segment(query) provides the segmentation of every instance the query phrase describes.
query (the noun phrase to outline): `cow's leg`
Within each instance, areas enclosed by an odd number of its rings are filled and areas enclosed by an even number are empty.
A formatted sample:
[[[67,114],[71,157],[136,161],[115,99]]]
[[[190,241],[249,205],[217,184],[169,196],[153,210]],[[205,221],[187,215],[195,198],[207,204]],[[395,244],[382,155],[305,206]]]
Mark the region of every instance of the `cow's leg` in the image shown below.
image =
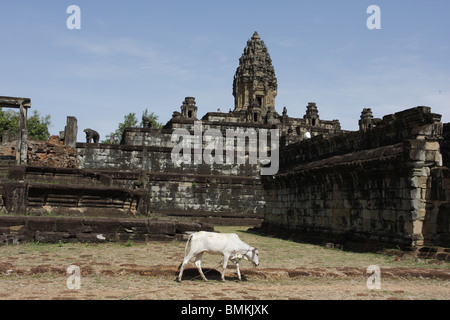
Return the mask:
[[[225,282],[225,272],[227,265],[229,257],[229,255],[226,255],[224,254],[223,268],[221,276],[222,282]]]
[[[208,281],[203,272],[201,266],[201,261],[203,253],[203,252],[196,255],[195,265],[196,265],[199,272],[201,276],[204,281]]]
[[[193,256],[190,252],[184,259],[182,263],[180,268],[180,272],[178,277],[178,281],[180,282],[182,281],[182,277],[184,269],[187,264],[193,257]]]
[[[243,280],[241,278],[240,268],[239,270],[239,265],[238,261],[234,260],[231,260],[236,266],[238,276],[239,280]]]

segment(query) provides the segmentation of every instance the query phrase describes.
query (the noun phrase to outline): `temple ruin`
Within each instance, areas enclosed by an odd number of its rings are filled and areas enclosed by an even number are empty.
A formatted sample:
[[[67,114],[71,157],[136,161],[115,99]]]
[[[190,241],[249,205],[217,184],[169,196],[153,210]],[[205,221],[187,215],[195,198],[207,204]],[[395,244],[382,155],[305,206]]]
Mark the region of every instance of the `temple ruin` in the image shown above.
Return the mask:
[[[162,129],[152,128],[146,120],[143,127],[126,128],[119,145],[75,142],[78,126],[76,117],[68,117],[65,130],[43,149],[58,150],[62,160],[72,155],[76,161],[31,161],[41,149],[29,151],[24,159],[23,148],[18,154],[21,166],[9,166],[0,185],[3,210],[8,214],[43,215],[53,213],[76,217],[140,218],[155,214],[196,219],[202,223],[225,224],[236,223],[257,226],[260,232],[289,235],[312,241],[354,242],[366,245],[370,243],[408,247],[427,245],[450,246],[450,217],[449,124],[442,124],[440,115],[432,113],[430,107],[416,107],[385,116],[381,119],[374,118],[370,108],[362,108],[358,131],[343,131],[338,120],[320,119],[319,108],[314,102],[305,102],[305,115],[301,118],[290,117],[285,106],[279,114],[276,102],[278,84],[272,61],[265,44],[256,31],[246,44],[233,80],[234,110],[210,112],[199,118],[195,97],[186,97]],[[275,129],[279,131],[280,149],[270,152],[279,152],[280,168],[276,175],[260,176],[261,163],[229,164],[186,163],[178,167],[172,160],[171,154],[176,143],[172,138],[173,130],[184,129],[192,135],[199,120],[203,130],[215,129],[225,137],[227,130],[264,130]],[[199,141],[203,152],[206,141]],[[14,100],[16,106],[26,106]]]

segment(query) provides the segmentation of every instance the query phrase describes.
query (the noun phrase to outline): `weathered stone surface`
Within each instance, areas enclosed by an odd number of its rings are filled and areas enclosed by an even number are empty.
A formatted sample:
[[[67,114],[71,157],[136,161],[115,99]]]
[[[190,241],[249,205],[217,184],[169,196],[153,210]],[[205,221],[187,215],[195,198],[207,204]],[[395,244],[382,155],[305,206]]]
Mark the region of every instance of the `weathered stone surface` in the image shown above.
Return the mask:
[[[84,225],[92,228],[92,232],[95,233],[116,233],[120,226],[120,222],[118,220],[114,219],[101,219],[91,218],[93,219],[86,218],[83,222]]]
[[[177,223],[175,229],[176,229],[176,233],[180,233],[181,234],[186,232],[187,231],[199,231],[202,229],[202,225],[198,224],[198,223],[180,222],[181,223]]]
[[[36,241],[44,243],[69,242],[95,242],[118,241],[168,241],[173,240],[177,230],[181,232],[185,229],[192,229],[189,231],[214,231],[214,227],[206,222],[201,224],[167,220],[129,219],[104,219],[94,218],[30,217],[0,217],[0,244],[13,244],[28,241]]]
[[[275,76],[275,71],[265,43],[260,38],[256,31],[250,40],[249,40],[239,61],[239,66],[236,71],[233,84],[233,94],[235,98],[235,111],[247,111],[254,100],[257,104],[256,109],[260,110],[259,119],[254,119],[251,114],[250,122],[255,120],[262,123],[268,111],[274,112],[275,100],[277,93],[277,80]]]
[[[111,240],[111,234],[107,233],[77,233],[76,236],[77,241],[82,242],[94,243],[98,243],[107,242],[110,238]]]
[[[55,231],[58,232],[67,232],[70,234],[75,234],[82,231],[87,229],[84,224],[83,218],[56,218],[55,225]]]
[[[161,129],[150,128],[145,118],[144,128],[126,128],[120,145],[76,143],[76,157],[81,170],[69,172],[64,170],[37,170],[26,167],[10,168],[10,176],[14,182],[0,183],[1,205],[10,213],[58,214],[70,207],[70,215],[91,216],[125,216],[148,215],[152,212],[224,220],[235,218],[254,220],[264,217],[264,228],[273,227],[288,233],[309,235],[335,243],[340,241],[385,242],[397,245],[419,246],[426,243],[446,243],[450,242],[449,205],[450,180],[443,164],[448,164],[450,127],[441,123],[441,116],[433,113],[429,107],[416,107],[375,119],[370,108],[363,110],[357,133],[342,131],[338,120],[320,120],[317,104],[309,101],[304,118],[290,118],[286,106],[280,116],[276,111],[277,80],[266,45],[255,32],[245,48],[234,78],[235,111],[211,112],[204,116],[198,129],[196,98],[186,97],[180,112],[174,112],[172,119]],[[277,175],[260,179],[261,164],[225,164],[187,163],[180,166],[172,161],[173,146],[179,142],[171,140],[174,129],[183,129],[193,135],[213,129],[225,138],[227,131],[242,129],[258,133],[277,128],[280,134],[280,169]],[[49,232],[67,232],[71,235],[111,230],[117,238],[140,239],[148,232],[156,237],[162,234],[169,238],[194,226],[178,225],[164,221],[147,220],[138,225],[127,222],[100,226],[83,220],[83,228],[74,220],[66,226],[55,224]],[[31,158],[46,166],[70,166],[72,150],[61,150],[60,139],[55,136],[45,144],[31,144]],[[236,148],[233,139],[224,141],[223,152],[231,146],[234,159],[241,152],[249,152],[248,146]],[[19,104],[23,115],[25,100],[0,100]],[[201,139],[202,152],[206,145],[206,140]],[[20,141],[16,151],[24,150]],[[191,157],[197,153],[191,149]]]
[[[60,241],[64,241],[68,239],[69,239],[70,235],[68,232],[54,232],[36,231],[35,236],[35,241],[37,241],[43,243],[55,243]]]
[[[169,235],[173,236],[176,232],[176,223],[172,221],[149,220],[148,223],[149,234],[160,234]]]
[[[77,119],[74,117],[67,116],[67,121],[64,132],[64,145],[73,149],[77,148],[76,147],[76,142],[78,129],[77,124]]]
[[[58,136],[51,136],[48,141],[40,141],[29,138],[27,144],[28,151],[26,154],[25,152],[27,165],[67,168],[78,168],[77,159],[77,153],[75,148],[63,145]],[[16,147],[16,141],[12,141],[8,143],[5,143],[2,147],[3,154],[7,154],[12,153],[6,149],[14,150]]]
[[[445,214],[438,214],[446,206],[438,208],[442,201],[448,204],[450,190],[444,177],[445,170],[440,168],[438,141],[439,137],[440,117],[431,113],[428,107],[418,107],[385,117],[375,126],[355,133],[351,133],[326,139],[315,139],[288,146],[280,151],[281,171],[274,177],[264,177],[266,208],[263,229],[285,229],[290,234],[297,232],[299,236],[337,241],[361,241],[374,240],[380,243],[404,246],[419,246],[427,242],[441,243],[444,238],[437,232],[437,215],[445,226],[449,224]],[[444,235],[449,232],[442,229]]]
[[[249,164],[241,165],[217,163],[209,164],[185,163],[181,166],[176,166],[172,160],[172,151],[177,142],[172,140],[172,134],[174,129],[185,129],[193,135],[197,130],[194,125],[197,118],[197,108],[194,97],[186,97],[181,108],[181,112],[174,112],[172,119],[161,129],[145,128],[126,128],[120,145],[90,145],[82,143],[77,144],[78,159],[81,168],[120,172],[135,171],[138,175],[114,179],[114,183],[124,187],[145,189],[150,195],[148,203],[151,211],[173,215],[250,219],[262,219],[265,202],[259,177],[261,170],[260,164]],[[245,47],[234,78],[233,91],[235,98],[235,110],[227,112],[209,112],[201,118],[201,133],[213,129],[222,134],[224,154],[227,148],[233,148],[235,159],[239,148],[232,142],[225,140],[227,130],[241,130],[266,133],[275,128],[279,129],[282,144],[303,140],[313,136],[332,136],[343,132],[338,120],[329,121],[320,119],[317,105],[313,102],[308,103],[305,116],[301,118],[292,118],[287,115],[287,109],[280,116],[275,109],[275,98],[277,94],[277,81],[271,59],[266,46],[256,31]],[[203,139],[202,150],[208,143]],[[142,183],[143,171],[147,179]],[[210,180],[203,183],[200,179]]]
[[[0,234],[0,245],[14,244],[18,244],[22,243],[25,239],[25,236],[23,235],[18,235],[4,234]]]
[[[150,234],[146,236],[147,241],[172,241],[174,240],[174,236],[166,234]]]
[[[27,208],[26,195],[27,191],[27,187],[26,183],[18,182],[13,182],[2,185],[2,193],[3,205],[7,212],[17,214],[22,214],[26,212]]]
[[[3,227],[18,226],[22,226],[26,225],[26,219],[25,217],[17,216],[2,216],[0,220],[0,226]]]
[[[50,231],[55,231],[56,221],[54,218],[50,217],[32,217],[28,219],[27,220],[27,229],[30,231],[43,231],[41,230]]]

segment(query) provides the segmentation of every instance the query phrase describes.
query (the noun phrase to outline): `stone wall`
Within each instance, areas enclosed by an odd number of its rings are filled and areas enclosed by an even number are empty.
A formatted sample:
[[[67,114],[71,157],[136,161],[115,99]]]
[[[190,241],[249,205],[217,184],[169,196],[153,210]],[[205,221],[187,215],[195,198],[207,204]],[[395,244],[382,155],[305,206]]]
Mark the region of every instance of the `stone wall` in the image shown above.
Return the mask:
[[[15,166],[10,168],[7,180],[0,182],[1,200],[1,206],[8,214],[30,214],[34,215],[51,214],[64,214],[76,216],[117,216],[122,217],[127,216],[146,215],[150,214],[150,203],[148,193],[141,190],[135,190],[112,185],[112,177],[96,172],[86,172],[80,169],[39,167],[27,166]]]
[[[172,148],[166,147],[156,147],[146,146],[93,144],[77,143],[78,157],[80,168],[102,170],[131,171],[145,171],[159,173],[171,173],[195,175],[198,174],[205,175],[243,176],[252,177],[256,177],[260,174],[260,169],[259,165],[249,164],[242,165],[230,164],[210,164],[203,163],[198,165],[193,163],[176,166],[172,160],[171,156]],[[192,158],[194,150],[192,148]]]
[[[211,224],[170,220],[151,219],[85,218],[48,217],[12,216],[2,216],[0,219],[0,244],[14,244],[26,242],[54,243],[61,242],[84,242],[135,241],[139,242],[154,241],[169,241],[177,239],[181,240],[185,239],[186,232],[205,231],[214,231],[214,227]]]
[[[266,206],[263,230],[286,230],[301,237],[319,241],[354,242],[366,243],[371,242],[410,247],[432,240],[433,228],[432,221],[436,221],[438,215],[430,213],[432,191],[448,193],[447,186],[440,185],[445,189],[437,189],[438,180],[434,180],[434,190],[432,184],[432,170],[442,167],[442,157],[440,153],[439,142],[442,137],[442,126],[439,115],[433,114],[428,107],[418,107],[387,116],[373,129],[345,134],[327,139],[316,138],[286,147],[280,151],[280,164],[281,170],[276,176],[263,178]],[[435,197],[434,210],[447,210],[439,204],[442,200]]]
[[[261,220],[265,204],[260,178],[261,170],[260,164],[249,164],[249,140],[247,137],[245,146],[235,146],[235,139],[227,139],[228,130],[243,133],[254,132],[258,135],[263,132],[267,135],[267,142],[270,147],[272,140],[270,129],[278,129],[281,145],[319,135],[328,136],[343,133],[338,120],[328,121],[319,119],[316,103],[308,103],[307,112],[304,118],[290,118],[285,107],[282,116],[275,112],[263,113],[257,120],[244,109],[227,112],[209,112],[199,121],[197,117],[197,110],[194,97],[187,97],[181,108],[181,112],[174,112],[172,119],[161,129],[153,129],[144,123],[143,128],[125,128],[120,145],[89,144],[77,143],[78,161],[80,168],[102,172],[112,177],[114,185],[129,188],[137,187],[149,192],[152,212],[164,213],[173,215],[208,216],[215,218],[234,218]],[[224,160],[228,160],[228,150],[232,150],[234,157],[233,164],[222,163],[218,164],[195,164],[193,160],[180,166],[175,164],[172,158],[172,150],[181,140],[172,141],[173,131],[181,128],[193,137],[212,129],[222,134]],[[237,156],[245,152],[246,164],[238,165]],[[191,143],[191,157],[195,157],[195,143]],[[201,138],[202,154],[208,142]],[[257,107],[252,112],[262,111]]]
[[[176,216],[202,217],[207,220],[218,221],[216,218],[226,219],[231,218],[246,221],[251,225],[257,225],[262,221],[264,204],[263,193],[260,179],[252,177],[243,177],[219,175],[193,175],[129,171],[99,170],[42,167],[34,166],[14,166],[10,168],[7,181],[0,183],[0,189],[3,201],[2,205],[8,213],[48,214],[61,214],[75,216],[106,216],[117,217],[143,215],[154,213]]]
[[[93,170],[111,176],[113,185],[125,188],[137,188],[149,194],[151,212],[161,213],[178,216],[188,216],[222,218],[254,219],[254,224],[261,223],[263,216],[264,200],[260,177],[260,166],[256,164],[208,164],[204,162],[199,165],[192,163],[175,166],[171,156],[173,144],[170,140],[168,133],[163,130],[128,128],[122,141],[128,144],[116,145],[108,145],[77,143],[79,165],[86,170]],[[146,144],[157,144],[162,143],[163,147],[146,146]]]
[[[151,209],[153,212],[164,213],[171,215],[203,217],[242,218],[252,218],[258,220],[263,218],[264,202],[262,187],[260,181],[252,177],[215,176],[205,175],[186,176],[162,174],[149,174],[150,182],[148,186],[151,197]]]
[[[439,168],[433,168],[431,171],[430,180],[428,181],[429,187],[427,195],[427,213],[423,227],[423,233],[426,243],[433,244],[438,244],[446,247],[450,247],[450,170],[446,167],[441,167]]]
[[[440,146],[441,152],[443,158],[443,162],[444,166],[449,167],[450,167],[450,123],[445,123],[443,126],[443,138],[440,142]]]

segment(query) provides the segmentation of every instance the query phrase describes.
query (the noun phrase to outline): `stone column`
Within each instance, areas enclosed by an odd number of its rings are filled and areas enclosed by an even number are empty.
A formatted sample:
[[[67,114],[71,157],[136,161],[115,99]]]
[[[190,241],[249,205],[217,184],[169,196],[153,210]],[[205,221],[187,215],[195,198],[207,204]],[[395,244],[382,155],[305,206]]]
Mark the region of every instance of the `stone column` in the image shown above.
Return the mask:
[[[405,221],[405,230],[412,236],[412,245],[416,246],[420,246],[424,244],[424,239],[422,229],[427,213],[427,207],[429,196],[430,180],[431,168],[442,166],[442,156],[440,152],[439,139],[433,139],[432,135],[428,135],[427,139],[421,138],[413,140],[406,140],[404,143],[405,156],[409,163],[411,172],[408,179],[410,199],[410,211],[411,215],[409,221]],[[431,131],[432,127],[441,127],[441,123],[426,125],[421,127],[421,132]]]
[[[72,116],[68,116],[65,128],[64,135],[64,145],[70,147],[76,150],[77,134],[78,129],[77,124],[77,118]]]
[[[27,109],[24,105],[24,101],[20,101],[19,118],[19,124],[17,140],[17,144],[16,157],[18,165],[24,164],[25,166],[27,163],[27,158],[28,144],[27,137],[28,139],[27,120]]]
[[[4,130],[2,134],[2,145],[5,145],[9,143],[10,141],[10,137],[9,132],[8,130]]]

